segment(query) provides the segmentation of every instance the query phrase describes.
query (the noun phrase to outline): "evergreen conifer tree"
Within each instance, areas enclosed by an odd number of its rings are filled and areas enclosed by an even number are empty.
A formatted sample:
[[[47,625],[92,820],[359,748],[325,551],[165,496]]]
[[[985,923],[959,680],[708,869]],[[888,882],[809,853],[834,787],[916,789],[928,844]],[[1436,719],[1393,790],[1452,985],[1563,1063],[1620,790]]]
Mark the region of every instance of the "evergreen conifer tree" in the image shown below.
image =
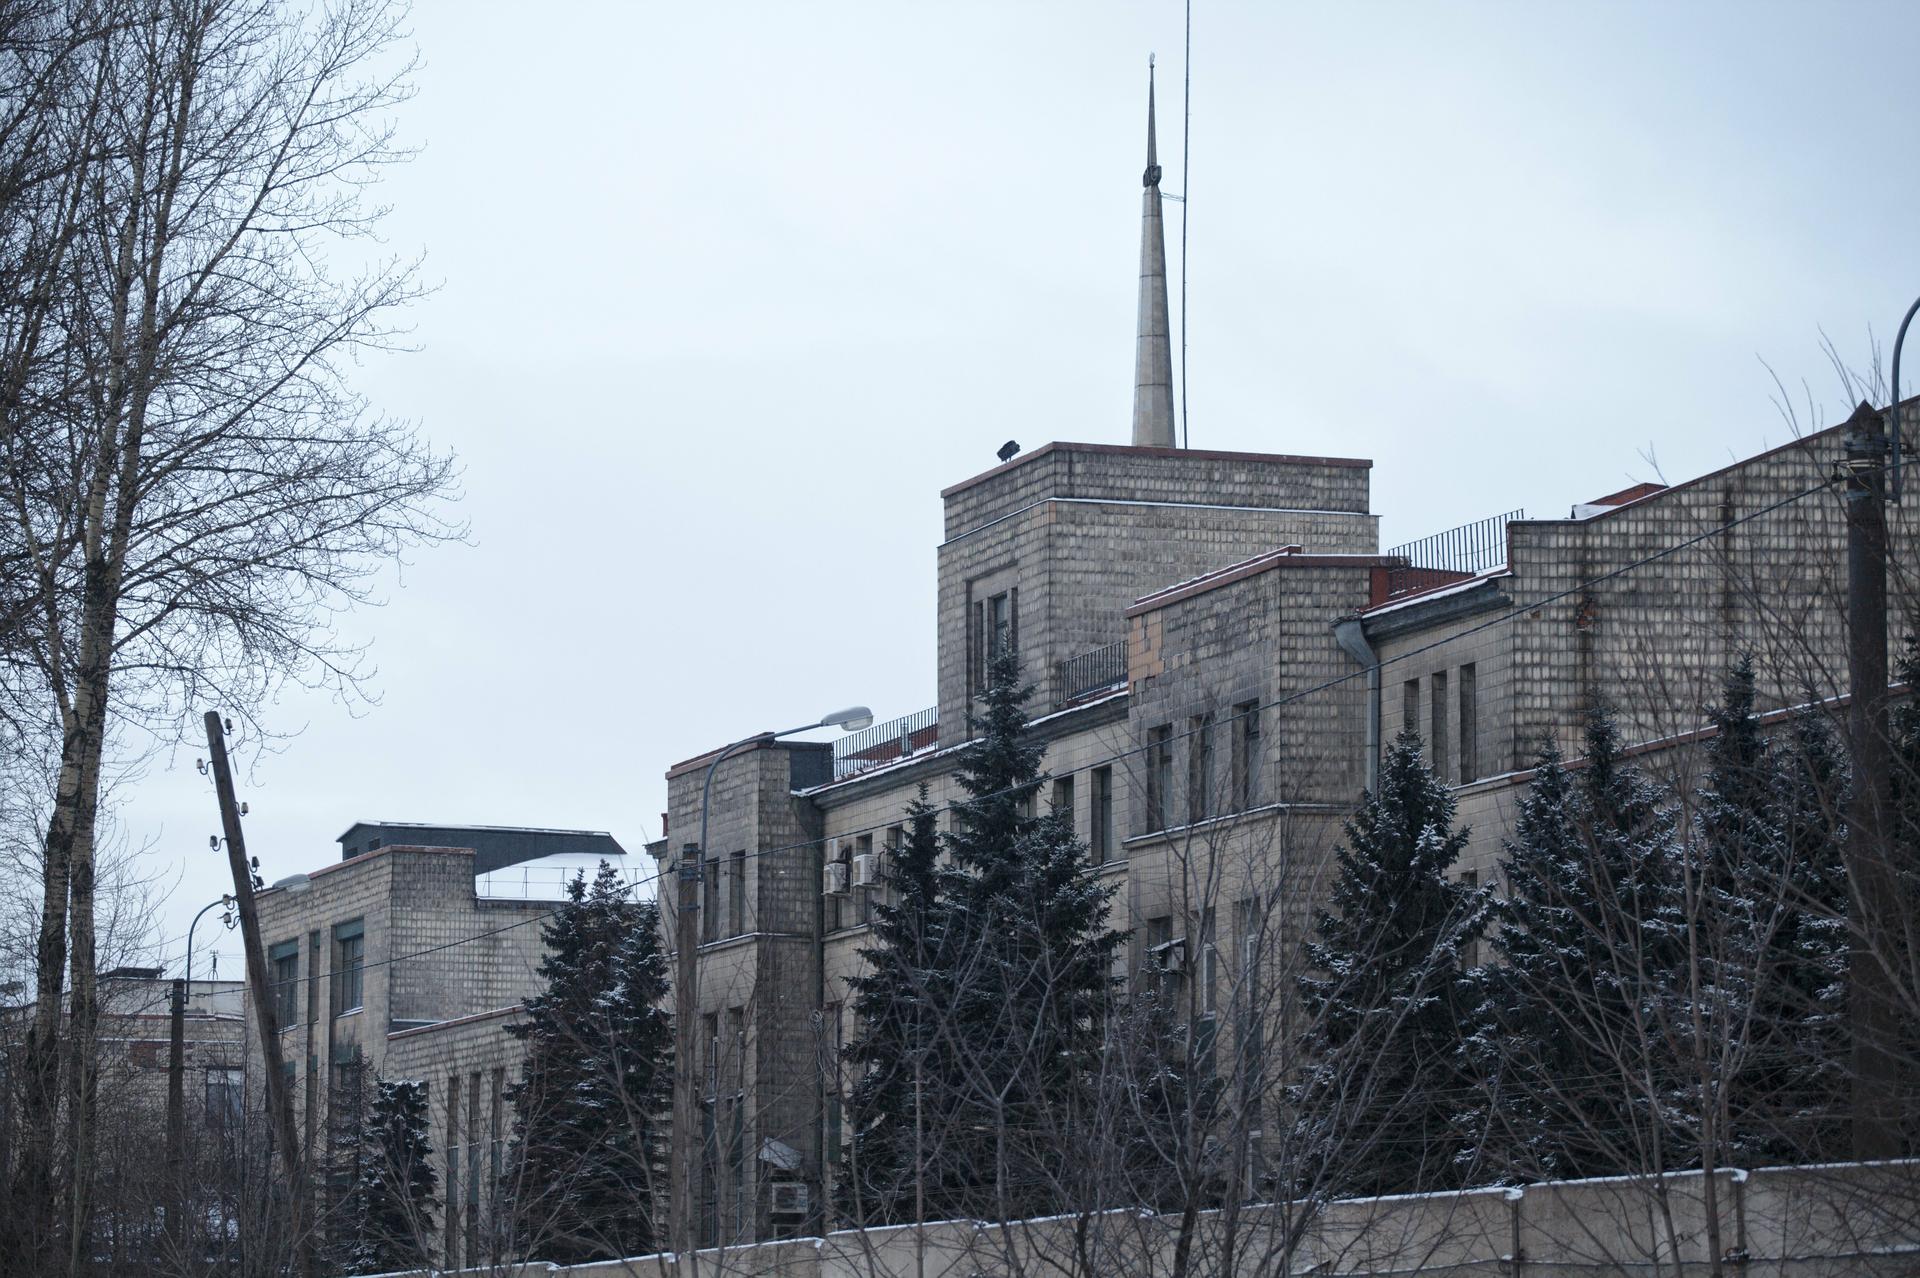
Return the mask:
[[[656,1218],[665,1195],[662,1161],[672,1076],[672,1020],[663,1007],[668,983],[655,903],[632,901],[618,875],[603,861],[591,885],[580,875],[568,887],[568,897],[542,931],[548,951],[539,968],[547,988],[527,1002],[525,1018],[508,1031],[527,1045],[522,1077],[508,1092],[515,1114],[503,1187],[515,1249],[567,1264],[647,1253],[657,1246]]]
[[[914,1200],[916,1111],[926,1129],[924,1077],[947,1078],[955,1072],[950,1059],[934,1059],[947,1045],[938,1018],[951,997],[940,952],[945,878],[940,869],[936,815],[923,784],[907,811],[906,838],[884,854],[882,879],[886,893],[873,903],[871,943],[860,951],[868,967],[848,980],[862,1034],[846,1048],[845,1060],[854,1081],[847,1104],[852,1147],[838,1182],[842,1192],[841,1210],[862,1223],[885,1223],[909,1218]]]
[[[1649,1152],[1670,1145],[1660,1106],[1670,1083],[1636,1086],[1656,1063],[1662,1075],[1672,1072],[1664,1054],[1649,1063],[1644,1045],[1649,976],[1662,991],[1674,980],[1675,953],[1656,930],[1641,926],[1662,900],[1673,847],[1673,820],[1663,792],[1623,759],[1615,718],[1605,706],[1595,706],[1587,718],[1583,767],[1571,771],[1551,742],[1542,752],[1503,854],[1505,897],[1493,906],[1495,962],[1477,973],[1478,1003],[1467,1055],[1485,1090],[1485,1100],[1463,1119],[1463,1133],[1485,1171],[1508,1180],[1609,1175],[1644,1167]]]
[[[356,1046],[349,1057],[336,1063],[330,1072],[322,1165],[323,1183],[321,1187],[323,1205],[321,1255],[328,1268],[339,1273],[354,1273],[365,1233],[365,1202],[359,1190],[359,1172],[362,1150],[370,1125],[371,1097],[375,1084],[364,1052]]]
[[[1842,851],[1847,767],[1830,731],[1811,706],[1795,714],[1784,741],[1769,739],[1755,713],[1756,683],[1750,659],[1742,658],[1727,672],[1721,703],[1709,712],[1716,730],[1708,748],[1708,775],[1699,802],[1700,880],[1708,913],[1709,963],[1719,1035],[1738,1039],[1722,1054],[1738,1066],[1728,1084],[1726,1154],[1745,1162],[1781,1161],[1837,1153],[1845,1044],[1846,888]]]
[[[1382,1194],[1443,1188],[1457,1181],[1461,1143],[1453,1121],[1464,1086],[1461,1045],[1470,1003],[1462,951],[1484,931],[1487,894],[1446,877],[1468,837],[1454,826],[1454,798],[1423,762],[1419,737],[1408,729],[1391,744],[1382,761],[1379,791],[1366,794],[1356,815],[1347,822],[1329,908],[1320,912],[1308,951],[1310,971],[1300,979],[1306,1027],[1307,1076],[1295,1093],[1312,1165],[1308,1179],[1323,1193]]]
[[[929,1216],[1012,1217],[1046,1211],[1057,1188],[1070,1179],[1063,1134],[1091,1102],[1114,959],[1126,936],[1105,924],[1112,891],[1092,880],[1087,848],[1074,837],[1070,813],[1033,814],[1036,796],[1047,778],[1040,770],[1043,749],[1030,739],[1024,707],[1033,690],[1021,681],[1017,655],[1005,644],[991,657],[973,739],[959,755],[953,829],[936,843],[932,813],[921,803],[911,810],[912,835],[888,868],[897,901],[879,909],[869,975],[853,983],[863,1029],[846,1058],[861,1073],[853,1092],[857,1173],[870,1219],[901,1219],[921,1190]],[[917,1060],[922,1158],[912,1159]]]
[[[377,1081],[369,1111],[369,1124],[360,1145],[355,1182],[355,1217],[359,1235],[351,1254],[351,1272],[365,1274],[421,1268],[430,1262],[439,1179],[430,1162],[429,1113],[425,1084],[417,1081],[402,1081]]]
[[[948,1079],[957,1086],[944,1165],[964,1180],[949,1207],[969,1215],[996,1218],[1041,1214],[1058,1207],[1057,1190],[1077,1178],[1063,1136],[1093,1109],[1100,1049],[1114,990],[1113,967],[1127,936],[1105,922],[1114,889],[1095,880],[1087,848],[1074,835],[1070,813],[1035,813],[1039,791],[1048,778],[1040,769],[1043,750],[1028,733],[1025,706],[1034,689],[1022,680],[1018,655],[1009,642],[990,659],[974,738],[960,755],[956,780],[965,797],[953,805],[953,826],[943,842],[951,864],[941,930],[944,982],[950,985],[948,1043],[961,1046]]]

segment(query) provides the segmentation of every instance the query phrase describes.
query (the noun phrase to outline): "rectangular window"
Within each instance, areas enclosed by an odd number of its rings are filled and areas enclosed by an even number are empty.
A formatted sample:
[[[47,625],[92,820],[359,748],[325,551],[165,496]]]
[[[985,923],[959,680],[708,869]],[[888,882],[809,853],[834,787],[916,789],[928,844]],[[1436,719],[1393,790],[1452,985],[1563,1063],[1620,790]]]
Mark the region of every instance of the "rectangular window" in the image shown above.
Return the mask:
[[[1197,978],[1201,983],[1200,1009],[1210,1017],[1217,1009],[1218,965],[1215,907],[1209,906],[1202,913],[1197,960]]]
[[[1459,667],[1459,765],[1461,782],[1466,783],[1477,779],[1480,775],[1477,745],[1477,682],[1475,665],[1470,663]]]
[[[364,920],[356,920],[337,925],[333,929],[333,991],[334,1015],[340,1015],[363,1007]]]
[[[746,913],[746,854],[743,849],[731,854],[728,866],[728,922],[731,935],[742,935],[748,931]]]
[[[828,1036],[828,1063],[830,1085],[827,1090],[825,1149],[828,1160],[832,1161],[841,1157],[843,1086],[841,1069],[844,1035],[841,1003],[829,1003],[824,1010],[825,1029]]]
[[[1158,916],[1147,919],[1144,933],[1146,950],[1145,963],[1150,979],[1155,981],[1161,996],[1171,1002],[1177,999],[1181,986],[1179,946],[1173,937],[1171,916]]]
[[[1449,732],[1448,677],[1444,672],[1436,672],[1431,677],[1431,732],[1429,738],[1429,764],[1436,778],[1444,784],[1449,774],[1448,761]]]
[[[1235,811],[1245,811],[1258,803],[1258,782],[1262,758],[1260,707],[1258,701],[1246,701],[1235,706],[1232,769],[1232,798]]]
[[[872,905],[873,895],[877,888],[869,887],[854,890],[858,905],[858,924],[867,926],[872,920]],[[856,843],[856,855],[871,858],[873,847],[873,837],[870,833],[858,836]],[[870,867],[874,863],[869,859],[867,863]]]
[[[1074,778],[1070,775],[1055,778],[1052,786],[1051,807],[1054,813],[1063,817],[1070,832],[1078,833],[1075,815],[1075,787]]]
[[[208,1068],[205,1077],[205,1119],[209,1126],[218,1128],[237,1127],[243,1115],[244,1101],[244,1070],[235,1068]]]
[[[1100,767],[1092,770],[1091,779],[1089,838],[1091,858],[1096,865],[1104,865],[1114,856],[1113,838],[1113,820],[1112,767]]]
[[[715,941],[719,938],[721,925],[720,864],[717,857],[709,857],[703,861],[702,905],[700,929],[702,943]]]
[[[1000,656],[1003,650],[1011,645],[1013,633],[1012,594],[1009,590],[988,598],[986,609],[985,651],[989,665]]]
[[[1405,681],[1403,687],[1402,730],[1418,734],[1420,728],[1419,717],[1419,679]]]
[[[1169,793],[1172,781],[1171,725],[1159,725],[1148,729],[1146,796],[1146,831],[1165,830],[1169,824]]]
[[[1259,1127],[1264,1093],[1264,1012],[1266,996],[1260,988],[1260,959],[1262,912],[1259,898],[1250,896],[1237,900],[1234,907],[1234,935],[1239,947],[1240,979],[1234,1002],[1237,1009],[1238,1071],[1242,1110],[1249,1127]]]
[[[308,932],[308,971],[313,978],[305,982],[306,1019],[310,1023],[317,1023],[320,1018],[320,1000],[322,991],[318,977],[322,969],[323,955],[323,933],[318,929]]]
[[[1212,810],[1213,758],[1213,714],[1207,713],[1189,719],[1188,745],[1187,818],[1189,824],[1197,824],[1207,819]]]
[[[274,944],[268,951],[269,974],[272,985],[272,1000],[277,1028],[284,1030],[297,1022],[300,1004],[299,957],[299,944],[296,939]]]

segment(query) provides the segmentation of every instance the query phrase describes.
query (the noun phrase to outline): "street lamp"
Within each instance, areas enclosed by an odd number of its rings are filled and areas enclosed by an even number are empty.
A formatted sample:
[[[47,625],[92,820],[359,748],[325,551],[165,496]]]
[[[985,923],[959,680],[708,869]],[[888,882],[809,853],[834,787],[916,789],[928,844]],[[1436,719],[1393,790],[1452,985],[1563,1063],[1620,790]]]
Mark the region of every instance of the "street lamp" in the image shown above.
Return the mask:
[[[747,746],[825,727],[856,731],[872,725],[872,711],[864,706],[853,706],[827,714],[812,723],[769,734],[759,734],[731,743],[716,754],[705,773],[702,791],[699,842],[684,844],[679,869],[676,914],[677,973],[675,983],[676,1051],[674,1123],[681,1144],[681,1157],[672,1188],[672,1245],[676,1251],[692,1259],[692,1278],[698,1278],[697,1246],[693,1239],[692,1203],[693,1183],[697,1168],[695,1063],[694,1057],[697,998],[698,893],[701,876],[701,857],[708,840],[711,788],[717,769],[724,760]]]
[[[1899,326],[1893,347],[1891,366],[1891,401],[1890,410],[1892,447],[1889,501],[1895,505],[1899,504],[1902,487],[1902,450],[1900,372],[1902,348],[1909,326],[1920,309],[1920,299],[1916,299],[1906,312]]]
[[[184,1021],[191,971],[194,933],[200,920],[215,907],[231,907],[234,897],[224,894],[198,911],[189,926],[184,964],[185,976],[173,980],[171,990],[167,1123],[168,1159],[171,1177],[168,1223],[177,1243],[185,1243],[184,1223],[185,1219]]]

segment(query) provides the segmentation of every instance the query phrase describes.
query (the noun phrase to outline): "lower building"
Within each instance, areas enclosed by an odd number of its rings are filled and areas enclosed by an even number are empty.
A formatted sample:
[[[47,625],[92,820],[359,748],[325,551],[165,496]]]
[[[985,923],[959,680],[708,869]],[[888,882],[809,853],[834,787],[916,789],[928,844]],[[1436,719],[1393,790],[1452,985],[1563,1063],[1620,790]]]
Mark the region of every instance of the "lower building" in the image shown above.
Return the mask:
[[[512,1119],[505,1092],[518,1075],[522,1046],[505,1032],[529,997],[544,987],[537,970],[544,953],[541,926],[577,874],[591,879],[603,861],[628,874],[626,851],[609,834],[587,831],[359,822],[340,835],[340,860],[279,880],[257,897],[284,1063],[311,1167],[326,1167],[329,1125],[336,1104],[367,1078],[425,1082],[432,1112],[431,1137],[443,1206],[431,1250],[448,1267],[483,1263],[490,1258],[497,1187]],[[314,1189],[323,1213],[329,1190],[323,1173]]]

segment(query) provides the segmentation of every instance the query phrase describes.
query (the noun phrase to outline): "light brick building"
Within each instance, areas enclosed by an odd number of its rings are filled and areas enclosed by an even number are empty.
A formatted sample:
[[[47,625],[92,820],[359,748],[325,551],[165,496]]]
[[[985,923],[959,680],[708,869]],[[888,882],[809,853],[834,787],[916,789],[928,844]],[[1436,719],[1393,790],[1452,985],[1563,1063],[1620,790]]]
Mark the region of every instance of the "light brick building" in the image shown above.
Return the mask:
[[[447,1264],[479,1264],[488,1256],[489,1231],[511,1117],[503,1092],[518,1075],[522,1046],[504,1033],[526,998],[540,990],[541,925],[577,873],[592,877],[602,859],[627,874],[625,850],[607,833],[581,831],[360,822],[340,835],[341,859],[281,881],[258,895],[259,913],[295,1114],[312,1158],[323,1156],[330,1098],[358,1059],[378,1078],[422,1080],[428,1085],[434,1153],[443,1202],[438,1253]]]
[[[1022,657],[1055,806],[1070,811],[1135,935],[1125,977],[1163,969],[1191,989],[1200,1016],[1213,1017],[1216,983],[1263,930],[1258,901],[1279,899],[1297,928],[1324,883],[1329,853],[1389,739],[1414,726],[1474,834],[1458,873],[1489,881],[1520,784],[1546,740],[1576,751],[1587,707],[1600,697],[1617,707],[1628,742],[1657,743],[1697,730],[1731,660],[1754,653],[1764,709],[1835,697],[1845,690],[1843,432],[1838,426],[1677,486],[1644,485],[1576,507],[1564,520],[1503,515],[1381,553],[1366,460],[1174,449],[1164,350],[1164,274],[1144,244],[1134,445],[1050,443],[946,489],[937,569],[935,705],[827,745],[758,739],[718,767],[703,861],[696,1015],[702,1130],[694,1197],[700,1239],[724,1244],[818,1229],[843,1131],[839,1051],[850,1035],[847,982],[868,939],[878,853],[904,836],[907,806],[923,784],[938,808],[954,801],[953,764],[991,648],[1011,642]],[[656,854],[680,856],[683,832],[698,829],[704,777],[718,748],[668,770],[670,831]],[[1909,558],[1914,527],[1905,507],[1889,511],[1896,561]],[[1156,169],[1149,160],[1146,238],[1159,234]],[[1902,619],[1911,603],[1895,573],[1890,615]],[[671,948],[675,911],[663,901],[663,921]]]

